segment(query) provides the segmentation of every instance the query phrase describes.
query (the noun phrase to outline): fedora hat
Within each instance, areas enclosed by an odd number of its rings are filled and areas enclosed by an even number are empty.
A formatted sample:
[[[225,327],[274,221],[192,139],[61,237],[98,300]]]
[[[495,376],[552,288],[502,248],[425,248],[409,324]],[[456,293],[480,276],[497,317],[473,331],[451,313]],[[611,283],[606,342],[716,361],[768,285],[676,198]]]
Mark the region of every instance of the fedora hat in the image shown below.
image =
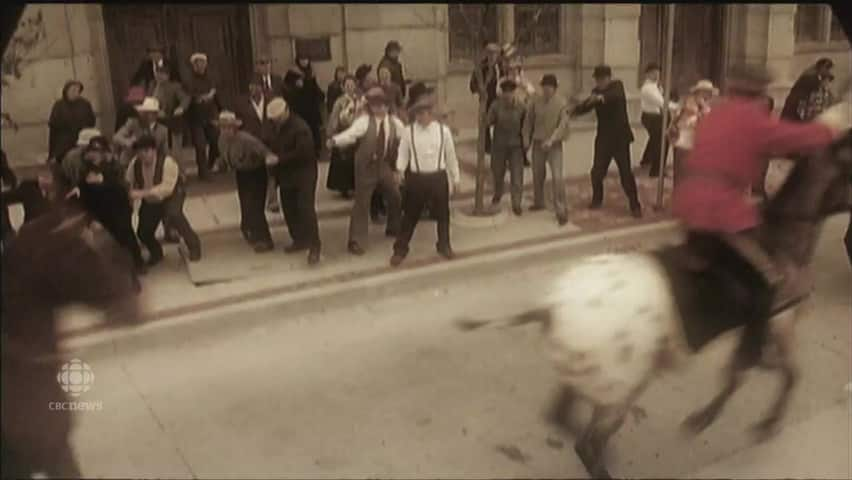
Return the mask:
[[[154,97],[146,97],[141,104],[135,107],[136,110],[141,113],[156,113],[160,111],[160,103],[158,99]]]
[[[282,117],[288,108],[287,102],[281,97],[276,97],[269,102],[267,106],[267,117],[272,120]]]
[[[238,127],[242,125],[242,121],[234,114],[236,113],[226,110],[220,112],[217,120],[213,123],[218,126],[228,126],[232,125]]]
[[[190,62],[194,63],[195,62],[199,60],[208,61],[208,57],[205,53],[197,52],[193,53],[190,57]]]
[[[77,146],[85,146],[89,145],[90,141],[94,138],[102,136],[102,134],[100,130],[96,128],[87,128],[80,130],[77,140]]]
[[[690,92],[693,93],[700,91],[707,91],[712,92],[713,95],[718,95],[719,89],[715,87],[711,81],[707,79],[702,79],[696,83],[692,88],[691,86]]]

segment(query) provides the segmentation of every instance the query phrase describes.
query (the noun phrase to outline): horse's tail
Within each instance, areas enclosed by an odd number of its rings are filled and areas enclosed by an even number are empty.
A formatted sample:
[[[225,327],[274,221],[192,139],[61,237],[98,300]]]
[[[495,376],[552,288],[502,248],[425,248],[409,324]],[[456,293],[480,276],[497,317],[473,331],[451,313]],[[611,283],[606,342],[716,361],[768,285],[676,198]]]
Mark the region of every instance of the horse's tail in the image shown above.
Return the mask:
[[[550,329],[552,318],[552,311],[550,307],[541,307],[517,314],[508,318],[487,320],[468,317],[456,320],[456,325],[460,330],[467,331],[475,330],[500,321],[504,324],[502,328],[507,328],[525,325],[532,323],[541,323],[544,330],[546,331]]]

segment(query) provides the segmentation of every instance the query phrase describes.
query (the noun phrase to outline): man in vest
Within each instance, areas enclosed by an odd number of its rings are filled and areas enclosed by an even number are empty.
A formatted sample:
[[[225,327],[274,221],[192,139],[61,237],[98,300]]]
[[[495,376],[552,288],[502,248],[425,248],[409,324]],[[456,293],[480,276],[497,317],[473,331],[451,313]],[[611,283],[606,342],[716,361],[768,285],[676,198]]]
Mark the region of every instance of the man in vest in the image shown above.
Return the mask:
[[[390,261],[392,266],[400,265],[409,252],[409,244],[424,207],[428,202],[437,221],[437,250],[440,255],[451,260],[454,256],[450,243],[449,226],[449,199],[453,191],[457,191],[460,181],[460,172],[451,131],[448,127],[434,120],[433,115],[434,101],[432,95],[425,95],[410,107],[409,118],[415,119],[404,132],[401,137],[396,164],[398,172],[405,172],[406,187],[403,202],[404,215],[402,220],[400,232],[394,245],[394,253]]]
[[[130,196],[132,201],[141,200],[138,216],[139,220],[137,234],[141,242],[148,250],[150,255],[147,265],[154,266],[163,259],[163,248],[155,237],[156,230],[160,222],[167,219],[170,226],[174,228],[184,240],[188,249],[189,260],[193,262],[200,260],[201,256],[200,240],[190,225],[183,212],[183,205],[185,197],[185,191],[177,162],[170,156],[158,153],[157,144],[153,137],[146,135],[136,141],[133,147],[136,154],[131,161],[126,173],[126,179],[130,187]]]
[[[366,94],[369,115],[358,117],[348,129],[330,138],[328,142],[329,149],[337,147],[346,147],[359,142],[355,155],[355,200],[350,220],[348,249],[353,254],[362,256],[365,252],[363,248],[367,241],[370,204],[373,192],[380,189],[388,208],[388,217],[386,231],[387,237],[395,237],[399,232],[401,217],[401,200],[398,182],[395,173],[395,165],[401,132],[406,128],[397,117],[388,113],[388,100],[382,87],[372,87]]]

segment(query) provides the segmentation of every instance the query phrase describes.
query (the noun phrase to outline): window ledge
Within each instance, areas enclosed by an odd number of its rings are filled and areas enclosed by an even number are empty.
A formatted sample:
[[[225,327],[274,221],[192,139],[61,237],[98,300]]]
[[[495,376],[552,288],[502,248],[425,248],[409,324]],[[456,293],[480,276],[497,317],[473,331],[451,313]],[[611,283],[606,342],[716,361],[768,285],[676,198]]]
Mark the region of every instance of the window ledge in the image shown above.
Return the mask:
[[[794,53],[804,53],[827,52],[841,52],[848,51],[850,48],[848,42],[840,40],[840,41],[821,42],[817,41],[797,42],[794,47]]]

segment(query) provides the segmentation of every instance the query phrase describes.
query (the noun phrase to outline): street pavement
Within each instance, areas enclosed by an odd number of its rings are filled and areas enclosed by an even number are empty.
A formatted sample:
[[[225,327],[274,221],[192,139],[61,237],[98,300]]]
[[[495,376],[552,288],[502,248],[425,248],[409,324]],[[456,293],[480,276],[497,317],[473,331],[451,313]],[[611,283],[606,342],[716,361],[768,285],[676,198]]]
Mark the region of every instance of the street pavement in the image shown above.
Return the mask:
[[[502,317],[536,307],[556,275],[577,258],[576,254],[515,258],[486,273],[450,276],[432,275],[417,281],[306,303],[259,306],[215,314],[112,343],[109,347],[77,351],[74,355],[90,365],[96,378],[93,388],[77,400],[103,402],[103,411],[79,412],[72,442],[86,477],[241,478],[582,478],[587,477],[572,448],[573,440],[558,433],[541,418],[556,387],[554,371],[542,352],[539,329],[531,327],[460,332],[452,322],[461,316]],[[690,411],[707,401],[720,385],[720,371],[733,345],[734,335],[725,336],[679,370],[655,382],[639,402],[648,417],[629,420],[612,441],[611,472],[618,477],[665,478],[850,478],[850,393],[844,388],[850,381],[850,320],[852,276],[841,242],[847,219],[840,215],[826,224],[815,263],[817,290],[799,325],[797,342],[802,378],[780,435],[755,447],[746,430],[766,409],[779,383],[767,372],[754,372],[716,424],[698,438],[686,439],[678,432],[678,424]]]

